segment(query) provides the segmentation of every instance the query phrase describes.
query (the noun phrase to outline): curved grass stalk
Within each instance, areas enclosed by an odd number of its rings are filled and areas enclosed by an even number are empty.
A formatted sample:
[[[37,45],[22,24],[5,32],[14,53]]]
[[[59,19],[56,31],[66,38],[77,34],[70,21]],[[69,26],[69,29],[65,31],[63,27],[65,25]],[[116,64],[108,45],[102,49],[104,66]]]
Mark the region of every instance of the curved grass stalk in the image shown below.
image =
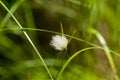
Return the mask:
[[[114,61],[113,60],[112,56],[110,52],[110,50],[106,43],[105,39],[103,37],[99,32],[92,28],[91,29],[90,27],[89,32],[95,34],[93,35],[97,35],[96,36],[102,45],[108,59],[108,61],[110,65],[115,76],[115,80],[119,80],[117,73],[117,72]]]
[[[98,49],[100,47],[87,47],[89,48],[85,48],[83,49],[78,51],[71,56],[65,63],[61,69],[56,79],[57,80],[59,80],[63,72],[68,65],[71,61],[72,60],[79,54],[84,51],[92,49]]]
[[[36,31],[47,32],[56,34],[60,34],[61,36],[62,33],[57,32],[43,29],[30,28],[7,28],[3,29],[0,29],[0,31],[13,30],[17,30],[30,31],[31,30]],[[70,35],[64,34],[64,36],[71,37],[69,38],[74,39],[88,44],[92,46],[101,47],[97,45],[84,40]],[[74,32],[73,33],[74,35]]]
[[[38,50],[34,44],[29,36],[26,32],[27,31],[22,31],[26,37],[33,48],[37,54],[38,56],[41,60],[49,75],[51,79],[52,80],[54,80],[48,68],[43,59]],[[14,16],[11,12],[1,0],[0,1],[0,3],[11,16],[15,21],[18,25],[20,29],[24,28],[22,26]]]
[[[31,31],[38,31],[51,33],[58,34],[63,34],[61,33],[57,32],[43,29],[31,28],[3,28],[5,29],[0,29],[0,31],[14,30],[18,30]],[[95,47],[100,47],[98,48],[104,49],[102,47],[97,45],[84,40],[73,36],[74,33],[71,35],[64,34],[66,36],[72,38],[70,39],[74,39],[85,43]],[[110,49],[109,49],[111,53],[112,53],[120,57],[120,54]]]

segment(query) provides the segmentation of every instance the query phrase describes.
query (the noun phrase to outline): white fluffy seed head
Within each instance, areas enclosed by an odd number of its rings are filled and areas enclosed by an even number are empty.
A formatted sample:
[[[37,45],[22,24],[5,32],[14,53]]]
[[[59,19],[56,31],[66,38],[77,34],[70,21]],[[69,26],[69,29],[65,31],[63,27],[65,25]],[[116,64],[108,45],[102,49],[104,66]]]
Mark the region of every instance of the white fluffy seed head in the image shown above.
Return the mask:
[[[64,36],[56,35],[54,36],[53,36],[51,41],[50,44],[51,46],[55,48],[55,49],[60,51],[64,50],[67,46],[68,42],[68,39]]]

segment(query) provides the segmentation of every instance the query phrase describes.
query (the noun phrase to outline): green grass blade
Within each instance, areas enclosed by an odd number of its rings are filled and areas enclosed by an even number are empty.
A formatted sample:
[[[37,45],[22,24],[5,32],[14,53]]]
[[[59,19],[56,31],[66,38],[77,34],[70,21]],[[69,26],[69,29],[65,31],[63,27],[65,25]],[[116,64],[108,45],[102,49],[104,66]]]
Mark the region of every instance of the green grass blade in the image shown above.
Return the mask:
[[[0,29],[0,31],[14,30],[18,30],[31,31],[38,31],[51,33],[58,34],[62,34],[62,33],[57,32],[43,29],[31,28],[21,28],[23,29],[17,28],[3,28],[5,29]],[[100,47],[98,48],[104,49],[102,47],[97,45],[84,40],[73,36],[75,32],[75,30],[72,35],[70,35],[64,34],[66,36],[70,38],[70,40],[69,41],[72,39],[74,39],[78,41],[80,41],[95,47]],[[115,55],[120,57],[120,53],[118,53],[110,49],[110,52],[114,54],[115,54]],[[68,42],[68,43],[69,43],[69,42]]]
[[[85,48],[83,49],[78,51],[71,56],[65,63],[59,73],[56,80],[59,80],[63,72],[68,65],[71,61],[72,60],[79,54],[84,51],[92,49],[98,49],[100,47],[87,47],[89,48]]]
[[[31,45],[32,46],[39,57],[44,65],[44,66],[46,69],[48,73],[51,78],[51,80],[54,80],[49,70],[42,57],[34,44],[27,33],[25,32],[27,31],[23,31],[24,34],[30,43]],[[11,12],[5,5],[1,0],[0,3],[11,16],[15,21],[18,25],[20,29],[21,28],[22,30],[23,27],[22,26],[14,16]]]
[[[95,34],[93,35],[97,35],[96,36],[102,45],[108,59],[108,61],[110,65],[115,76],[115,80],[119,80],[117,73],[117,72],[114,61],[110,52],[110,50],[106,43],[105,39],[103,37],[99,32],[94,29],[90,28],[89,31],[89,32]]]
[[[38,31],[51,33],[58,34],[63,34],[61,33],[57,32],[43,29],[31,28],[3,28],[5,29],[0,29],[0,31],[14,30],[18,30],[31,31]],[[70,35],[64,34],[66,36],[70,38],[70,39],[74,39],[78,41],[80,41],[95,47],[99,47],[99,48],[103,49],[103,48],[97,45],[84,40],[73,36],[74,35],[74,31],[72,35]],[[111,53],[115,54],[115,55],[120,57],[120,54],[110,49],[109,49]]]
[[[38,31],[47,32],[51,33],[58,34],[62,35],[62,33],[57,32],[43,29],[31,28],[8,28],[4,29],[0,29],[0,31],[11,30],[19,30],[28,31],[26,30],[30,31],[28,30]],[[71,37],[69,38],[73,39],[83,42],[92,46],[101,47],[97,45],[84,40],[70,35],[64,34],[64,36]]]
[[[64,32],[62,22],[60,22],[61,32],[63,37]]]

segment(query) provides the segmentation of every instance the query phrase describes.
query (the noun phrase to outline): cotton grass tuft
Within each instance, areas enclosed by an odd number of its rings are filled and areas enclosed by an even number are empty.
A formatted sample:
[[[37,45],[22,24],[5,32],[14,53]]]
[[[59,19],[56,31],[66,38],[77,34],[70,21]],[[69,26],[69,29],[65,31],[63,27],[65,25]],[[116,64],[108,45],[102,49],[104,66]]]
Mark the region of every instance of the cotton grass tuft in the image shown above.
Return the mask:
[[[62,51],[65,49],[66,49],[68,42],[68,41],[67,37],[66,37],[62,35],[63,36],[59,35],[54,35],[56,36],[52,36],[52,41],[51,39],[50,45],[57,50]]]

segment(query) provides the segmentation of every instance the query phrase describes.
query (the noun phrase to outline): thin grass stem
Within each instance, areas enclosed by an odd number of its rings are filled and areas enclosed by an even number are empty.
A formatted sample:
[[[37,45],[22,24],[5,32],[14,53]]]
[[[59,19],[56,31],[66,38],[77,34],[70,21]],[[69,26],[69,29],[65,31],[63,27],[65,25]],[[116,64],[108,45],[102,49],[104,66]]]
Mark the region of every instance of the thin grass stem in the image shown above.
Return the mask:
[[[63,37],[64,32],[62,22],[60,22],[61,32]]]
[[[54,80],[48,68],[43,59],[38,50],[32,41],[29,36],[26,32],[27,31],[22,31],[28,40],[31,45],[34,49],[38,56],[41,60],[49,75],[51,79],[52,80]],[[14,16],[11,12],[1,0],[0,3],[11,16],[15,21],[18,25],[20,29],[24,28],[22,26]]]
[[[117,73],[117,72],[114,61],[110,52],[110,50],[106,43],[105,39],[103,37],[99,32],[92,28],[90,28],[89,31],[90,32],[94,34],[95,36],[96,34],[96,36],[102,45],[108,59],[108,61],[110,65],[115,76],[115,80],[119,80]]]
[[[56,79],[57,80],[59,80],[63,72],[68,65],[71,61],[72,60],[79,54],[84,51],[92,49],[98,49],[100,47],[87,47],[89,48],[85,48],[78,51],[71,56],[65,63],[61,69]]]
[[[43,29],[30,28],[8,28],[4,29],[1,29],[0,31],[11,30],[20,30],[20,29],[24,31],[28,31],[26,30],[30,31],[31,30],[36,31],[47,32],[56,34],[60,34],[61,36],[62,33],[57,32]],[[84,40],[70,35],[64,34],[64,36],[71,37],[69,38],[73,39],[83,42],[92,46],[101,47],[97,45]]]
[[[51,33],[58,34],[63,34],[61,33],[57,32],[43,29],[31,28],[21,28],[23,29],[19,28],[3,28],[5,29],[0,29],[0,31],[14,30],[18,30],[31,31],[38,31]],[[74,39],[85,43],[95,47],[100,47],[98,48],[104,49],[102,47],[97,45],[84,40],[76,37],[72,35],[70,35],[64,34],[66,36],[72,38],[70,39]],[[109,49],[111,53],[112,53],[120,57],[120,54],[110,49]],[[74,32],[73,31],[73,33],[74,33]]]

